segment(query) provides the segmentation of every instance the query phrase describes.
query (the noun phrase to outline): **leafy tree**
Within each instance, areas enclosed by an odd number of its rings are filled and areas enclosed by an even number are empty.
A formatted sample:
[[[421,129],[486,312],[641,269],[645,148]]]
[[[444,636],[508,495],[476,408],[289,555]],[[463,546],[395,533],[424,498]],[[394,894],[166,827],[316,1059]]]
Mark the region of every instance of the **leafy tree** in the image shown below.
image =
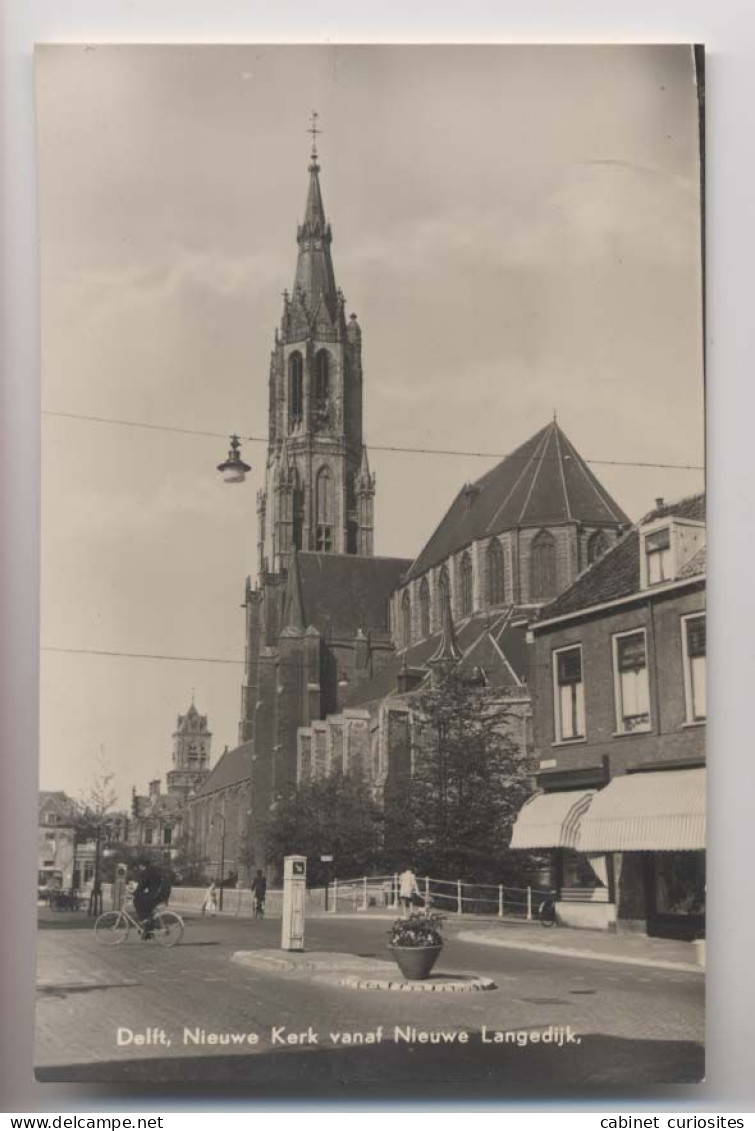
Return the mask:
[[[524,754],[513,736],[522,724],[497,691],[472,685],[460,675],[457,664],[438,665],[428,688],[418,691],[412,700],[414,722],[412,768],[403,789],[394,791],[388,802],[391,811],[386,819],[386,850],[389,863],[398,868],[411,861],[415,871],[438,877],[482,882],[512,882],[516,863],[507,851],[514,819],[532,788]]]
[[[284,855],[301,854],[308,857],[308,884],[317,886],[325,882],[328,876],[328,868],[320,860],[321,855],[333,855],[332,875],[357,876],[375,872],[379,867],[381,855],[383,812],[373,798],[371,790],[361,775],[336,772],[327,778],[311,780],[287,787],[278,797],[265,828],[267,856],[281,870]]]

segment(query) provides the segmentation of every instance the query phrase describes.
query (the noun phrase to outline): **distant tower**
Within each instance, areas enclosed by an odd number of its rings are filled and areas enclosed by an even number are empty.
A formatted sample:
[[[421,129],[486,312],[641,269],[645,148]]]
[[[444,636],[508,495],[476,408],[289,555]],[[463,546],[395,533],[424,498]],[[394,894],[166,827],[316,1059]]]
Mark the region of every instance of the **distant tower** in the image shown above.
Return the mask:
[[[209,774],[212,735],[208,728],[208,717],[199,714],[193,699],[186,715],[178,715],[176,729],[173,734],[172,769],[166,776],[167,791],[169,795],[186,797],[197,789]]]
[[[362,390],[361,329],[354,314],[346,319],[344,295],[336,285],[331,253],[332,233],[324,214],[317,157],[317,115],[313,113],[309,186],[303,222],[297,229],[298,257],[292,293],[284,292],[282,317],[272,350],[269,383],[269,440],[265,487],[258,495],[260,581],[284,571],[293,550],[373,555],[373,507],[375,481],[369,470],[362,434]]]

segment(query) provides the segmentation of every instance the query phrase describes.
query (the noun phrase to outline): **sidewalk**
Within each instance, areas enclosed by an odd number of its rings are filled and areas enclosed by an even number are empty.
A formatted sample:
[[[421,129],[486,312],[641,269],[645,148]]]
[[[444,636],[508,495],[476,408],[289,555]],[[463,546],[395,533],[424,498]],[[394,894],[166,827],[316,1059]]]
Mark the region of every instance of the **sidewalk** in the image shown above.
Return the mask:
[[[643,935],[613,933],[556,926],[547,930],[538,924],[510,920],[499,924],[486,923],[474,929],[466,919],[461,930],[454,932],[456,937],[465,942],[597,961],[657,968],[702,974],[705,966],[699,962],[699,950],[694,943],[671,939],[649,938]]]

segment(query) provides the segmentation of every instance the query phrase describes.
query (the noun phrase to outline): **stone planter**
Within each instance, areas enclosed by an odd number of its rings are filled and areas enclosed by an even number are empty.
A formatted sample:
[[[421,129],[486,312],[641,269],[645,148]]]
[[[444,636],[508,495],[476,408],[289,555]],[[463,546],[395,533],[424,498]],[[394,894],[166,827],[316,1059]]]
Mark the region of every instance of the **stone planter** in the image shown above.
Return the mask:
[[[389,949],[405,978],[412,981],[419,980],[425,980],[429,975],[443,948],[442,945],[419,947],[406,947],[389,945]]]

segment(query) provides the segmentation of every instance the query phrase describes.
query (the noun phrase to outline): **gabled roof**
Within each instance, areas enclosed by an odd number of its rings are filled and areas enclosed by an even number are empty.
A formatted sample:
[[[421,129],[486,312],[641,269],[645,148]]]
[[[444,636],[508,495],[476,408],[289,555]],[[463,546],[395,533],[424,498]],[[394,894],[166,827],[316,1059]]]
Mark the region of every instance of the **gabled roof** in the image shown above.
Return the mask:
[[[298,552],[291,558],[284,610],[284,626],[302,629],[313,626],[324,636],[353,638],[360,627],[365,632],[387,634],[389,630],[388,599],[411,563],[408,559],[389,558],[307,552]]]
[[[55,812],[58,816],[72,821],[77,815],[78,809],[76,802],[70,798],[64,791],[39,791],[38,808],[40,816],[45,812]]]
[[[629,525],[629,519],[600,483],[559,426],[555,419],[477,481],[462,488],[440,524],[413,564],[408,577],[415,578],[476,540],[518,527],[537,527],[572,521],[606,526]]]
[[[526,623],[510,609],[495,616],[485,612],[474,614],[455,630],[455,639],[461,656],[460,671],[470,675],[474,667],[484,667],[486,679],[491,686],[508,687],[526,682],[529,668],[529,652],[526,642]],[[344,696],[343,707],[363,707],[397,693],[399,674],[404,663],[409,671],[429,673],[432,659],[442,642],[442,631],[437,633],[389,657],[370,679],[354,685]]]
[[[610,550],[581,574],[569,589],[539,611],[538,619],[544,621],[624,597],[640,591],[640,563],[639,526],[660,518],[673,517],[705,522],[706,505],[705,494],[700,494],[658,507],[643,518],[642,523],[632,529]],[[678,575],[680,579],[703,575],[705,566],[705,550],[703,546],[685,565]]]
[[[253,744],[250,740],[231,750],[225,751],[211,772],[193,796],[189,798],[189,802],[195,799],[244,782],[250,779],[250,762]]]

